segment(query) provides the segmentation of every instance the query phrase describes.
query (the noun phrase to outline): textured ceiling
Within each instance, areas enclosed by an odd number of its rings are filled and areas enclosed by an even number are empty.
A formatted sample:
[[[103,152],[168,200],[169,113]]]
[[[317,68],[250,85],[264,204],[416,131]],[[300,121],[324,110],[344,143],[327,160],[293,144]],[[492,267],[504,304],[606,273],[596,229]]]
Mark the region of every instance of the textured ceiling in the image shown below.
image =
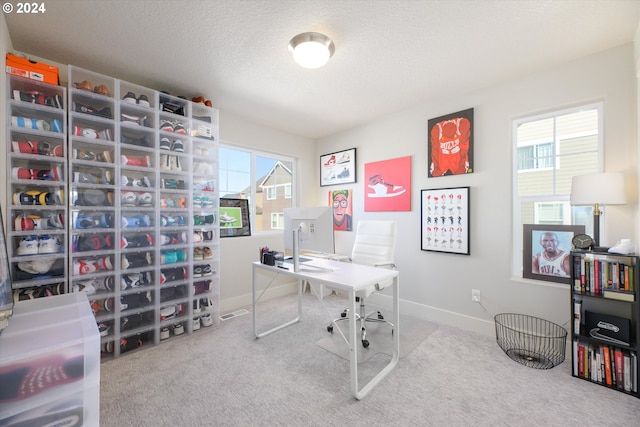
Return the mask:
[[[288,132],[312,138],[322,137],[425,102],[478,89],[632,41],[640,16],[640,1],[486,0],[294,0],[220,0],[198,1],[54,0],[45,2],[47,11],[38,15],[4,14],[14,50],[62,63],[71,64],[148,87],[190,97],[200,95],[213,100],[215,107]],[[322,31],[334,40],[337,52],[325,67],[313,71],[295,65],[286,46],[295,34],[309,31]]]

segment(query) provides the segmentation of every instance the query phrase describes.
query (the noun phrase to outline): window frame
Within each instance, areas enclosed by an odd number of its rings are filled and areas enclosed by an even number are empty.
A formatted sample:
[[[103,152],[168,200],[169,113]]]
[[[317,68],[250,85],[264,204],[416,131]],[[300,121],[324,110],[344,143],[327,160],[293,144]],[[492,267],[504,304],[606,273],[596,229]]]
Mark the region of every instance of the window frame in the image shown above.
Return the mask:
[[[604,99],[550,110],[543,112],[518,116],[511,119],[512,180],[512,230],[511,275],[514,280],[525,280],[522,275],[523,263],[523,235],[521,219],[522,215],[521,205],[525,201],[544,203],[569,203],[570,195],[519,196],[518,191],[518,174],[545,170],[554,170],[554,175],[560,165],[553,162],[554,166],[550,168],[530,169],[518,170],[518,137],[517,132],[518,126],[522,124],[561,116],[588,110],[597,110],[598,115],[597,156],[597,172],[602,172],[604,168]],[[554,156],[558,156],[559,145],[557,140],[557,135],[554,130],[554,138],[552,142],[554,146]],[[573,208],[569,205],[572,212],[568,219],[572,225],[575,215],[573,209],[582,207]],[[540,141],[531,145],[540,145],[546,142]],[[548,284],[545,282],[535,281],[536,284]]]
[[[233,143],[229,141],[220,140],[219,147],[234,150],[243,151],[250,154],[250,193],[248,198],[249,202],[249,210],[251,230],[251,235],[268,235],[282,233],[282,229],[260,230],[256,230],[255,226],[257,223],[256,207],[255,203],[257,191],[257,183],[258,177],[256,171],[256,157],[264,157],[291,163],[292,183],[288,184],[291,188],[291,196],[284,199],[291,199],[291,207],[297,207],[297,175],[299,159],[286,154],[260,150]],[[222,169],[220,163],[218,166],[219,174]],[[222,192],[219,188],[219,197],[223,197]]]

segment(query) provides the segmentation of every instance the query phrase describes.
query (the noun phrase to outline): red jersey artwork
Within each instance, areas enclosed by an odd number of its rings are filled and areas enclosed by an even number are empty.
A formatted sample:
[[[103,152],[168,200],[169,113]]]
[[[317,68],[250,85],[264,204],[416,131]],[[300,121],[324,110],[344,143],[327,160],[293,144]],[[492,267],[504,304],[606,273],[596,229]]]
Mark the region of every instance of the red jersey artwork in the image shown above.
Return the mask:
[[[429,135],[428,154],[429,161],[428,170],[428,177],[464,174],[473,172],[473,109],[470,109],[428,120]]]

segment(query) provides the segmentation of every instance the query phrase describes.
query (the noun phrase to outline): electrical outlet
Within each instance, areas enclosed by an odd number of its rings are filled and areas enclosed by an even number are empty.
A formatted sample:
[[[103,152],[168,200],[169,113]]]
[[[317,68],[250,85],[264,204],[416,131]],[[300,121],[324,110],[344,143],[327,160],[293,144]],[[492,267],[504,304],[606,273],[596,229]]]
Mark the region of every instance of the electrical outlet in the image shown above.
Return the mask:
[[[480,290],[474,289],[472,289],[472,301],[475,302],[480,302],[481,298]]]

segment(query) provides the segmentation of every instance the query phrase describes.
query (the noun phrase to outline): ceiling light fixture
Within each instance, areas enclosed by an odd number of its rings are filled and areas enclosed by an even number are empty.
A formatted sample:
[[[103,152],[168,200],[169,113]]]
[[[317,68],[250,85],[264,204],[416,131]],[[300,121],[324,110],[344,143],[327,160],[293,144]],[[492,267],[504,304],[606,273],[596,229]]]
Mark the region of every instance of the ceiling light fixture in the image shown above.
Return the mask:
[[[335,45],[330,38],[323,34],[315,32],[308,32],[299,34],[292,38],[288,45],[290,50],[293,55],[295,61],[302,67],[312,69],[318,68],[326,64],[335,51]]]

